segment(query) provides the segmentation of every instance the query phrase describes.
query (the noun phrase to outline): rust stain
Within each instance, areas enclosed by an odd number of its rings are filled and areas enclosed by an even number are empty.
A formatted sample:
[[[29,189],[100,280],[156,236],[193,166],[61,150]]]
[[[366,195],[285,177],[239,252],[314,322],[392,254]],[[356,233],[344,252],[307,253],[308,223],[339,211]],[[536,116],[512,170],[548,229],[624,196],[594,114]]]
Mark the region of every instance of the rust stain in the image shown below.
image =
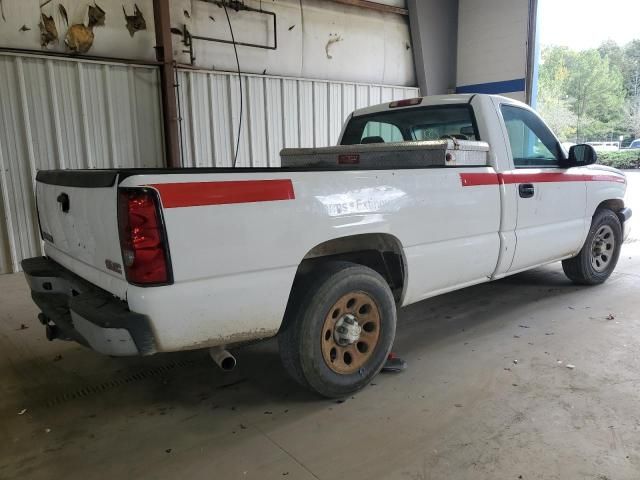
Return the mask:
[[[325,45],[325,49],[326,55],[328,59],[332,59],[333,57],[330,52],[330,50],[331,46],[339,42],[343,41],[343,39],[340,35],[336,34],[329,34],[329,39]]]
[[[54,20],[52,16],[48,16],[41,12],[41,20],[39,24],[41,39],[41,47],[46,47],[50,44],[58,41],[58,33],[56,25]]]
[[[95,2],[94,5],[90,5],[88,8],[88,27],[91,29],[96,26],[105,26],[106,15],[105,11],[99,6]]]
[[[93,30],[83,24],[73,24],[68,30],[65,39],[65,43],[71,52],[81,54],[87,53],[93,44],[94,38]]]
[[[182,350],[189,350],[219,346],[229,346],[266,339],[275,336],[278,332],[278,330],[266,329],[257,329],[246,332],[241,332],[226,336],[218,336],[194,343],[181,349]]]
[[[123,5],[123,10],[126,22],[126,27],[129,32],[132,38],[137,31],[146,30],[146,21],[142,13],[137,4],[134,4],[134,11],[133,15],[128,15],[124,6]]]
[[[68,15],[66,10],[63,4],[59,4],[58,6],[59,12],[64,21],[67,26],[69,25]]]

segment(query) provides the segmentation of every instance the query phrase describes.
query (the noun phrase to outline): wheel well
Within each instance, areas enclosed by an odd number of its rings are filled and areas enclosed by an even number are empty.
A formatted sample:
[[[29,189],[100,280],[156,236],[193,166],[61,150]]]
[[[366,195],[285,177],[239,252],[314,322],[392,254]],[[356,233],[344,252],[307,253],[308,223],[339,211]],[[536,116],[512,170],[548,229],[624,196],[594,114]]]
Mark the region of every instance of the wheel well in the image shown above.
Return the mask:
[[[397,302],[401,301],[404,290],[406,273],[406,266],[401,243],[397,238],[389,234],[361,234],[329,240],[318,245],[309,251],[305,256],[299,266],[296,275],[296,279],[307,274],[326,261],[348,261],[366,266],[376,271],[387,281]]]
[[[624,208],[624,202],[620,199],[610,199],[602,201],[597,207],[596,211],[603,209],[607,209],[611,210],[616,213]]]

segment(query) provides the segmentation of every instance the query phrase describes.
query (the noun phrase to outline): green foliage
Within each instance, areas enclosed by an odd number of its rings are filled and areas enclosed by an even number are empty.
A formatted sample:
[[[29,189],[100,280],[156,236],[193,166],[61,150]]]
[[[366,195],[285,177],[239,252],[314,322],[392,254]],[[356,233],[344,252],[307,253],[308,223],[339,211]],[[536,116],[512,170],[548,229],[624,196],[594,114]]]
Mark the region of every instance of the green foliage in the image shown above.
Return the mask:
[[[633,150],[624,150],[616,151],[598,152],[598,161],[597,163],[623,169],[631,169],[640,168],[640,149]]]
[[[640,138],[640,38],[622,47],[610,40],[604,43],[597,49],[586,50],[577,52],[564,47],[548,47],[543,50],[539,79],[539,109],[541,114],[563,141],[573,141],[578,142],[602,140],[616,140],[620,134],[627,139]]]

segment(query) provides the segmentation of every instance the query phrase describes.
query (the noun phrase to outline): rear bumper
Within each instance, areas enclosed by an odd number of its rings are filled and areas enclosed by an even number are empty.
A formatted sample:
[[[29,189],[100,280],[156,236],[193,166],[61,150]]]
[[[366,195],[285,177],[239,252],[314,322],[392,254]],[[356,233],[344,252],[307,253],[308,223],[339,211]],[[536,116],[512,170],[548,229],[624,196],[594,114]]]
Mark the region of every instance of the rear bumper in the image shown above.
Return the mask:
[[[76,341],[101,353],[114,356],[149,355],[156,352],[156,343],[148,316],[130,311],[126,302],[120,300],[79,277],[50,259],[43,257],[22,260],[22,266],[34,300],[44,315],[44,323],[52,322],[59,330],[62,337]]]

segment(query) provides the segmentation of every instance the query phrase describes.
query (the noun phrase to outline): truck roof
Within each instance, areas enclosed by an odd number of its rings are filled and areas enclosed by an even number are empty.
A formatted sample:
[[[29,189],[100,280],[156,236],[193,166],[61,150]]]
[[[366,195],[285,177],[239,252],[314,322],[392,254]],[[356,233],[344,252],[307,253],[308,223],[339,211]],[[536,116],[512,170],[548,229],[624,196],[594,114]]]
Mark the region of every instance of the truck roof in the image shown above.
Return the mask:
[[[367,107],[355,110],[352,115],[353,117],[375,113],[386,111],[392,108],[396,109],[417,108],[424,106],[452,105],[469,103],[474,96],[496,97],[503,98],[511,103],[521,103],[509,98],[497,95],[477,94],[448,94],[446,95],[438,95],[418,97],[414,99],[408,99],[405,101],[409,102],[414,100],[421,99],[420,103],[410,103],[406,105],[400,105],[391,107],[392,104],[403,101],[394,101]]]

